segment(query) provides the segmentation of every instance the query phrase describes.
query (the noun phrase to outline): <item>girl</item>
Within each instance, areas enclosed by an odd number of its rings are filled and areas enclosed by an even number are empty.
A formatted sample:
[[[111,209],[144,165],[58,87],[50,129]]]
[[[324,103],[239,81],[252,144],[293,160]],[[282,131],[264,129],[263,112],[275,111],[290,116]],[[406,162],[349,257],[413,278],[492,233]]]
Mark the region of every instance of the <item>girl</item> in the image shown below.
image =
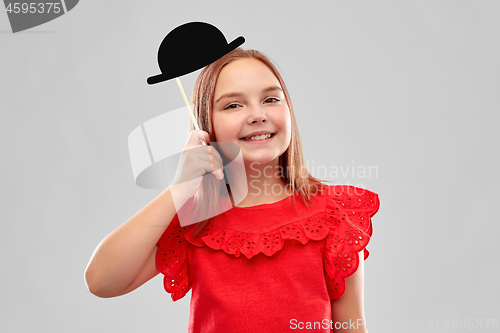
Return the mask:
[[[130,219],[107,236],[96,249],[86,270],[85,276],[89,290],[98,297],[116,297],[134,290],[158,274],[164,274],[164,287],[175,302],[192,289],[188,332],[284,332],[305,329],[309,332],[366,332],[363,304],[363,263],[369,254],[366,247],[372,234],[371,217],[379,210],[378,194],[354,186],[326,185],[307,171],[290,98],[281,76],[269,59],[257,51],[238,48],[203,69],[196,82],[192,97],[201,130],[196,130],[190,122],[191,133],[179,163],[178,173],[170,186]],[[181,228],[178,214],[188,215],[195,221],[201,209],[213,212],[218,204],[228,204],[220,194],[225,184],[222,171],[226,156],[209,146],[203,148],[201,141],[234,143],[241,148],[249,192],[242,202],[215,217]],[[183,209],[176,211],[179,201]]]

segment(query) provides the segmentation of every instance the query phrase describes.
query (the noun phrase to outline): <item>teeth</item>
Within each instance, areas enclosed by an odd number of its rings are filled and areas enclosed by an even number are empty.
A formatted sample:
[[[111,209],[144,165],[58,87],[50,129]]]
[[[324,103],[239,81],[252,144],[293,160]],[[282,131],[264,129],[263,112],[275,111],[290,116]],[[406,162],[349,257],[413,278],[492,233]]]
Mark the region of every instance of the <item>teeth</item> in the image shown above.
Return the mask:
[[[246,138],[243,139],[247,141],[261,140],[266,139],[270,137],[271,137],[272,134],[263,134],[265,135],[255,136],[251,137],[250,139]]]

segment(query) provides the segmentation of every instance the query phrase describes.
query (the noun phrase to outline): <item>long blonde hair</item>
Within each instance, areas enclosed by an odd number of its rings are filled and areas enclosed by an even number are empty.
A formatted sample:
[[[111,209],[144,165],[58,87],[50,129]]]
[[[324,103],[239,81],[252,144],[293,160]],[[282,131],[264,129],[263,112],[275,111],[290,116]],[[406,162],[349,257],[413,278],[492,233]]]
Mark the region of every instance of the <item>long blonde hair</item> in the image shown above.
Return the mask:
[[[198,77],[194,87],[191,102],[195,106],[193,111],[201,130],[208,132],[211,142],[215,142],[215,136],[213,128],[213,110],[215,87],[220,73],[224,66],[234,61],[244,58],[254,58],[265,64],[272,72],[278,80],[282,88],[290,112],[291,122],[291,139],[289,147],[279,158],[279,164],[280,170],[288,170],[285,174],[281,173],[289,187],[296,190],[299,197],[306,207],[310,207],[311,195],[318,193],[322,193],[327,181],[313,177],[306,168],[302,145],[289,94],[285,84],[280,74],[269,58],[262,53],[255,50],[245,50],[237,48],[204,68]],[[201,209],[205,210],[203,216],[212,216],[219,200],[222,186],[226,185],[230,193],[230,188],[225,184],[225,180],[221,181],[217,180],[213,174],[206,174],[203,178],[203,183],[194,198],[194,213],[193,218],[197,221],[201,215]],[[197,237],[207,227],[211,218],[198,222],[193,234]],[[189,127],[190,131],[196,129],[190,117]],[[295,197],[292,195],[295,209],[296,209]]]

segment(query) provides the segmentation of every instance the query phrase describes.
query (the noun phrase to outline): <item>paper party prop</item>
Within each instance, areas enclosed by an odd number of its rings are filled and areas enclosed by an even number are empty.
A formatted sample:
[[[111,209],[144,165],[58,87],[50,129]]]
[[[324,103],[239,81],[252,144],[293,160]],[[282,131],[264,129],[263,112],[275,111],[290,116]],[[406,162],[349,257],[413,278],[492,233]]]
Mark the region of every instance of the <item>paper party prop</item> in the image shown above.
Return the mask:
[[[152,84],[161,82],[188,74],[204,67],[217,60],[238,47],[246,40],[241,36],[228,44],[226,39],[220,30],[210,24],[202,22],[189,22],[178,27],[168,33],[161,43],[158,52],[158,64],[162,73],[148,78],[147,83]]]
[[[154,84],[175,78],[183,96],[186,106],[188,107],[191,118],[197,130],[200,129],[187,99],[179,77],[188,74],[204,67],[215,61],[244,43],[245,39],[242,35],[228,44],[226,39],[221,31],[213,25],[203,22],[189,22],[178,27],[171,31],[163,40],[160,45],[158,52],[158,64],[162,73],[148,78],[147,83]]]

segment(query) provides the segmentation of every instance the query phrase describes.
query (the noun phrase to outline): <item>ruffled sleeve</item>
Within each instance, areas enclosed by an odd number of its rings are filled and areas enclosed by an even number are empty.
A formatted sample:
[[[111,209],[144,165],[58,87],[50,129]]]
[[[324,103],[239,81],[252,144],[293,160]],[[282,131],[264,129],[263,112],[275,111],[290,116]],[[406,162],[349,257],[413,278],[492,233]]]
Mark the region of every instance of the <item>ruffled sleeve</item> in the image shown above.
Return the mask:
[[[158,269],[164,276],[164,287],[167,293],[171,293],[171,297],[174,302],[179,299],[183,298],[193,285],[189,279],[189,267],[187,251],[187,242],[185,239],[185,233],[191,227],[181,227],[179,221],[177,213],[167,228],[160,238],[157,243],[159,247],[156,256],[156,264]]]
[[[329,229],[329,232],[325,240],[325,253],[324,257],[325,277],[331,300],[340,298],[345,293],[345,279],[355,273],[359,264],[359,258],[358,253],[363,250],[364,252],[364,260],[368,258],[369,252],[366,248],[372,234],[372,225],[371,218],[375,215],[379,208],[379,199],[377,194],[368,190],[352,186],[342,185],[329,187],[326,205],[326,218]]]

